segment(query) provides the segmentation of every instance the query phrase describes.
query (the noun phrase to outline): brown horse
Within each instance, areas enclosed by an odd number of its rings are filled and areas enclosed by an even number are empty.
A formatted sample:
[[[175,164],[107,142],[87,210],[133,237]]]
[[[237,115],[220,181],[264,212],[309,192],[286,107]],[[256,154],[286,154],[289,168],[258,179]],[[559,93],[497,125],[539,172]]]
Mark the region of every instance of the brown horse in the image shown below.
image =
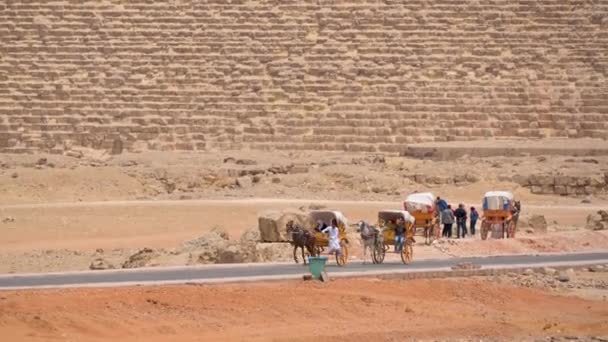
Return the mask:
[[[317,256],[315,252],[315,237],[313,233],[300,227],[292,221],[289,221],[286,225],[286,229],[288,233],[291,233],[292,237],[291,243],[294,247],[293,254],[295,263],[299,263],[297,256],[297,249],[300,248],[301,250],[303,261],[306,266],[307,262],[305,253],[307,249],[309,256]]]

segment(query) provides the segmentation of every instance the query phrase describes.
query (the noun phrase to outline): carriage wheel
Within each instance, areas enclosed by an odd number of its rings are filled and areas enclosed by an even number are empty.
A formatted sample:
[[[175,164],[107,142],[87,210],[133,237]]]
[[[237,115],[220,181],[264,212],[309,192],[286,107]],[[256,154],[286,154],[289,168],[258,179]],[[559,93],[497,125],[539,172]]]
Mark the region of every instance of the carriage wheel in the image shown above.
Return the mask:
[[[483,220],[481,227],[481,238],[482,240],[486,240],[488,235],[488,227],[489,225],[484,221]]]
[[[410,264],[413,259],[413,245],[412,243],[409,239],[404,245],[401,252],[401,258],[403,263],[406,264]]]
[[[373,251],[372,252],[372,257],[374,264],[382,264],[384,260],[386,252],[385,246],[384,246],[383,242],[377,242],[374,247]]]
[[[345,266],[348,260],[348,250],[346,242],[343,239],[340,243],[341,248],[341,252],[340,255],[337,255],[336,253],[336,263],[340,266]]]

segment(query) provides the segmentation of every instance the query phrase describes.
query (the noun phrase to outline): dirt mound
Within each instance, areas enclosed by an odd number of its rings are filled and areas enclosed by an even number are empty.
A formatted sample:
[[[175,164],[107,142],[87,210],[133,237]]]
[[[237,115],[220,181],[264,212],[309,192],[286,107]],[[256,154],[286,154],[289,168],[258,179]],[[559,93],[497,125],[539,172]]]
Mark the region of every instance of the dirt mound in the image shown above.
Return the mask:
[[[122,264],[122,268],[136,268],[149,266],[153,266],[152,260],[160,255],[160,253],[153,249],[149,248],[143,248],[136,253],[132,255]]]

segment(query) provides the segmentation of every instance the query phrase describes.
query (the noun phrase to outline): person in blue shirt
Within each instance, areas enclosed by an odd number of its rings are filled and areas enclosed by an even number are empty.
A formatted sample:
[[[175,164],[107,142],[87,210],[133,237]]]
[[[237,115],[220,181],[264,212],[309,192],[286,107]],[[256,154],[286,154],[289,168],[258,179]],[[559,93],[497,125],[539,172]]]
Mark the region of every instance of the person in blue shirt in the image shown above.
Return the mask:
[[[475,236],[475,231],[476,223],[479,218],[479,214],[475,208],[476,207],[471,207],[470,210],[470,234],[473,236]]]
[[[442,199],[438,196],[436,200],[436,204],[439,211],[439,212],[443,212],[444,210],[448,208],[448,203],[443,199]]]

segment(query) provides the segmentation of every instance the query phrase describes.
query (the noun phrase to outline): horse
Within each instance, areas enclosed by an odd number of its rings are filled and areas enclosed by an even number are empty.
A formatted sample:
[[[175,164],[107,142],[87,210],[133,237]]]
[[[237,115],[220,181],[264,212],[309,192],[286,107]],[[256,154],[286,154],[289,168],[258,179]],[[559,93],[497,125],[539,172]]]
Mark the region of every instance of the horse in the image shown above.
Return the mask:
[[[318,256],[315,252],[315,238],[314,234],[309,231],[302,228],[296,224],[292,221],[288,221],[286,227],[287,233],[291,233],[292,239],[291,244],[294,246],[293,253],[295,263],[299,263],[297,256],[297,249],[300,248],[302,252],[302,256],[305,266],[307,263],[305,252],[307,250],[310,256]]]
[[[363,264],[367,264],[367,250],[369,249],[373,261],[373,253],[376,246],[376,242],[378,233],[378,230],[373,226],[364,221],[359,221],[357,232],[359,232],[363,247]]]

